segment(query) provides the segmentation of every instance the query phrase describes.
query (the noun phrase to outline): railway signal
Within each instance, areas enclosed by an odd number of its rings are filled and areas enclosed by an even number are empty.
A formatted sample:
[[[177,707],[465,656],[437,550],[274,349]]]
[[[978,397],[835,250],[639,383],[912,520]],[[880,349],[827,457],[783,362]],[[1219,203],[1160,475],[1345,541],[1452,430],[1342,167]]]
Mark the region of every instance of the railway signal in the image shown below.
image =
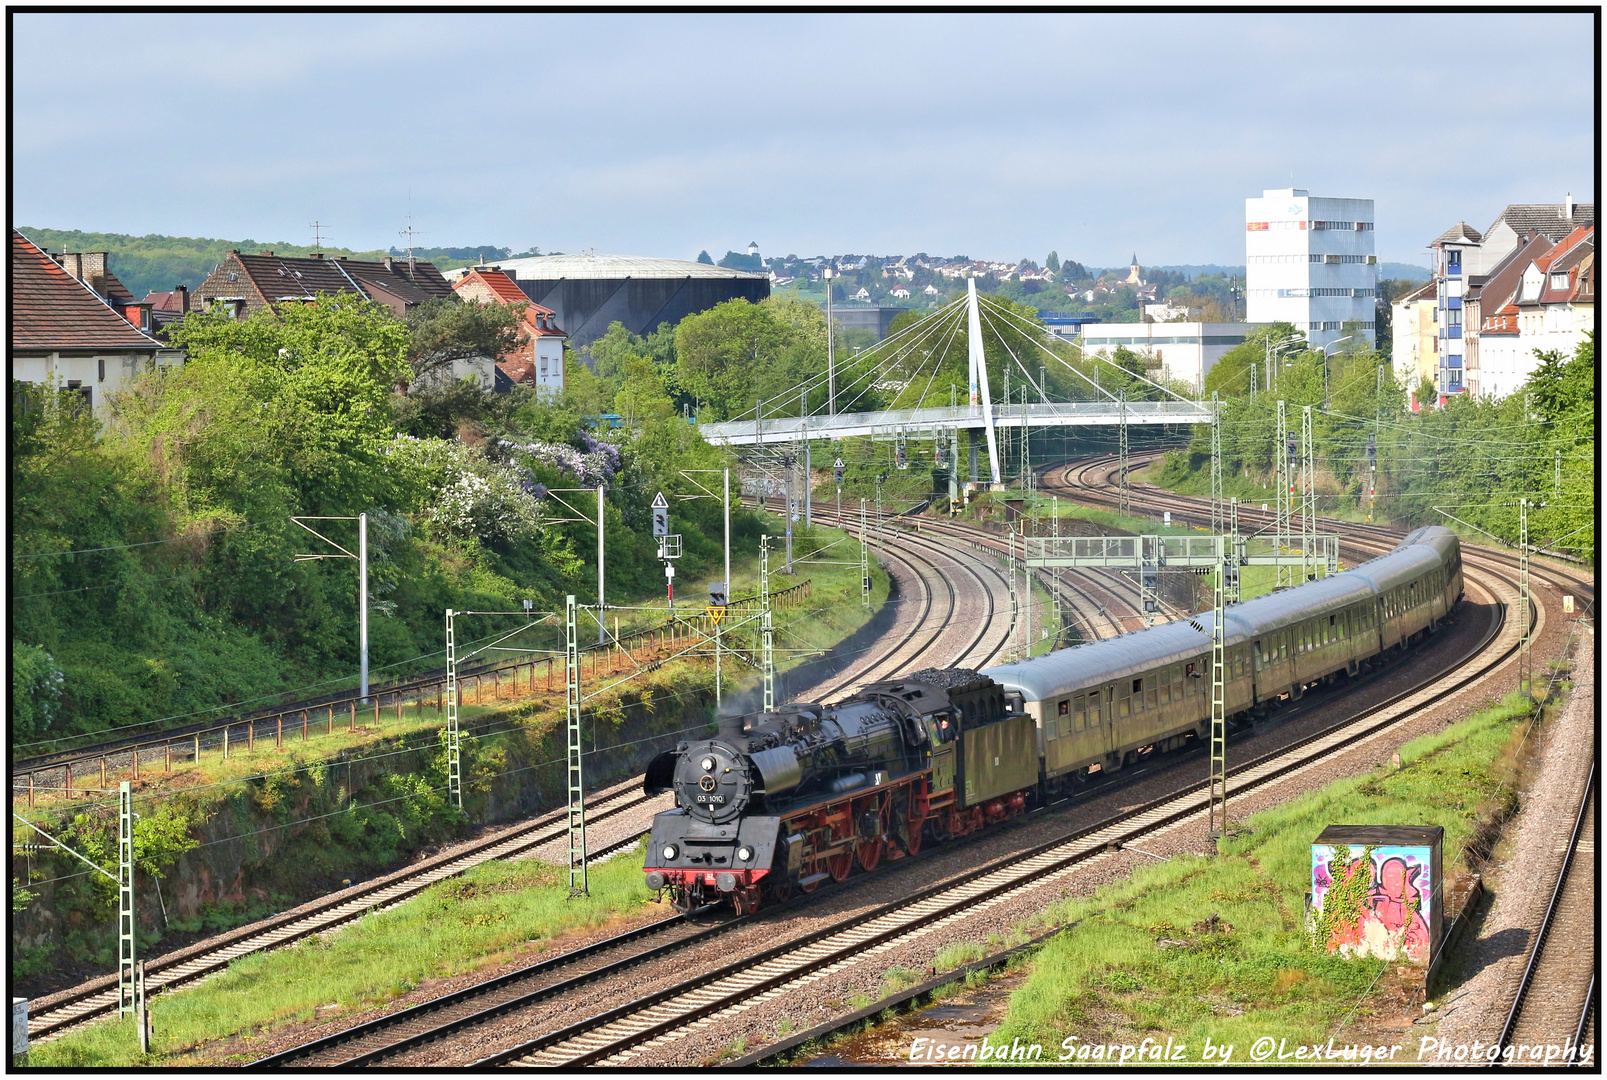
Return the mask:
[[[844,473],[845,467],[842,459],[839,457],[835,460],[833,468],[835,483],[839,490],[839,494],[844,478]]]

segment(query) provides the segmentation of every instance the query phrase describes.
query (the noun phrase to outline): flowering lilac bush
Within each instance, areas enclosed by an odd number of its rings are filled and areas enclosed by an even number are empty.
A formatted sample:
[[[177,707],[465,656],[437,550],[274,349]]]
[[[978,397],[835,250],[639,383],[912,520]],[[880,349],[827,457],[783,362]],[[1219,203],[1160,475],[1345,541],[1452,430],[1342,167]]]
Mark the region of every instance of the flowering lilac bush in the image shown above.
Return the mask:
[[[499,440],[497,446],[512,462],[530,465],[546,465],[574,477],[580,486],[591,487],[607,484],[621,470],[622,460],[619,448],[583,432],[579,435],[585,448],[584,452],[567,444],[538,441],[519,443],[508,440]]]
[[[535,534],[543,520],[541,501],[547,490],[529,480],[527,472],[496,462],[455,440],[418,438],[399,434],[390,447],[390,457],[420,494],[420,502],[430,519],[456,535],[490,541],[521,538]]]

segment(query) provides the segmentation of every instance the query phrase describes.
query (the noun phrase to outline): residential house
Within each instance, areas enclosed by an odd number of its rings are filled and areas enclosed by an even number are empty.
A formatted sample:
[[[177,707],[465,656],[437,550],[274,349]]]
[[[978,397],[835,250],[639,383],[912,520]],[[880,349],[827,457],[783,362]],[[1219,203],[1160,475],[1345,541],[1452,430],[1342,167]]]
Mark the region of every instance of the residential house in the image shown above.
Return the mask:
[[[940,295],[940,291],[932,284],[927,284],[922,291],[925,296],[930,297],[936,297]]]
[[[1509,204],[1482,233],[1461,221],[1431,242],[1439,313],[1439,368],[1435,380],[1441,403],[1451,395],[1470,390],[1468,373],[1482,350],[1479,341],[1482,320],[1467,322],[1463,304],[1468,292],[1522,244],[1539,235],[1555,245],[1580,226],[1594,225],[1594,204],[1576,204],[1569,193],[1562,204]],[[1485,304],[1482,311],[1494,310]]]
[[[12,377],[16,380],[76,391],[99,417],[109,412],[109,396],[126,387],[139,373],[182,363],[182,354],[166,347],[150,333],[150,306],[135,302],[107,266],[106,253],[46,253],[14,229],[11,242],[10,318]]]
[[[869,302],[871,298],[868,290],[864,287],[861,287],[848,298],[854,301]]]
[[[891,291],[890,295],[895,298],[904,299],[909,299],[912,294],[908,286],[903,284],[897,284]]]
[[[1391,305],[1392,357],[1396,376],[1413,392],[1423,379],[1433,381],[1438,370],[1438,337],[1436,283],[1431,280],[1395,300]]]
[[[564,347],[568,337],[556,324],[554,312],[529,300],[514,280],[499,268],[482,266],[470,268],[453,282],[451,287],[460,299],[499,304],[525,304],[524,314],[518,330],[519,343],[512,352],[495,360],[494,366],[483,358],[462,362],[462,371],[455,365],[450,377],[461,378],[473,371],[488,388],[504,390],[513,385],[529,385],[544,394],[561,394],[564,386]]]
[[[1525,238],[1521,246],[1499,265],[1480,289],[1479,380],[1475,393],[1491,397],[1502,397],[1515,391],[1538,367],[1537,351],[1557,350],[1570,355],[1586,333],[1594,330],[1593,282],[1594,226],[1576,229],[1554,245],[1543,234]]]
[[[454,296],[452,288],[432,262],[410,258],[387,257],[377,262],[324,257],[320,252],[306,257],[279,256],[268,250],[251,256],[231,249],[221,264],[197,287],[195,294],[209,312],[221,307],[233,317],[248,317],[290,303],[307,303],[320,294],[353,294],[389,307],[398,317],[429,299]]]
[[[167,340],[167,335],[170,328],[183,320],[190,310],[190,293],[187,285],[179,284],[171,292],[149,292],[142,302],[150,307],[153,327],[152,334],[162,340]]]

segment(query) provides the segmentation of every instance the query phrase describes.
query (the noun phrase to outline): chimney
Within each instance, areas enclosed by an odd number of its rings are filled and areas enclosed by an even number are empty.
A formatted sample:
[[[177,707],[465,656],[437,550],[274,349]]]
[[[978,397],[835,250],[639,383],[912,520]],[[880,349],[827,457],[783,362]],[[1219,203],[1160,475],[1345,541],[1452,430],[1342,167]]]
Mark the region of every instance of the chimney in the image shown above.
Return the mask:
[[[324,253],[320,252],[313,252],[315,253],[310,253],[307,257],[314,259],[324,259]]]
[[[391,256],[387,255],[381,260],[387,272],[393,272],[393,261]]]
[[[188,314],[190,310],[190,296],[187,285],[178,284],[173,291],[174,308],[182,315]]]
[[[1570,192],[1565,196],[1564,211],[1564,218],[1570,221],[1574,218],[1574,209],[1575,205]]]

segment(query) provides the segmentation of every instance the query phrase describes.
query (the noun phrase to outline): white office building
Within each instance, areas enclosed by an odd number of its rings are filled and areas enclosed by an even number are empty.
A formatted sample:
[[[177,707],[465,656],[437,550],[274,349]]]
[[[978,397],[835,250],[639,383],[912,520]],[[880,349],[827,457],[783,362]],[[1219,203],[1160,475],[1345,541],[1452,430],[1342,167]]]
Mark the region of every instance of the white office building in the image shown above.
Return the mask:
[[[1305,335],[1313,347],[1320,348],[1353,334],[1373,345],[1377,268],[1374,240],[1374,200],[1312,197],[1305,188],[1267,189],[1260,198],[1246,198],[1247,255],[1246,316],[1250,323],[1288,322]]]
[[[1207,371],[1231,348],[1244,343],[1249,333],[1258,328],[1255,324],[1186,322],[1092,323],[1083,325],[1079,336],[1066,339],[1077,342],[1086,352],[1111,357],[1117,347],[1124,347],[1146,358],[1147,377],[1155,378],[1159,375],[1188,384],[1196,392],[1202,391]]]

